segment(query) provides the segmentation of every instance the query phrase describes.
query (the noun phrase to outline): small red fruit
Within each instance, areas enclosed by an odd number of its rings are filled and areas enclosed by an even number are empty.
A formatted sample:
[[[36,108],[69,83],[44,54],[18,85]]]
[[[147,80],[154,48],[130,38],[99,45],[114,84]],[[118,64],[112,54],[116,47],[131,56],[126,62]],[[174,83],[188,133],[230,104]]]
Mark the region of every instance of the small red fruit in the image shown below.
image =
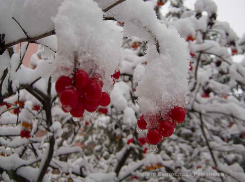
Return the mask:
[[[82,117],[84,113],[84,109],[85,111],[84,107],[81,107],[77,109],[73,108],[70,112],[70,114],[74,117]]]
[[[147,128],[147,123],[144,119],[143,115],[138,119],[137,123],[138,127],[142,130],[148,129]]]
[[[62,94],[60,93],[62,92],[67,88],[71,88],[72,86],[72,79],[68,78],[70,77],[65,76],[61,76],[57,81],[55,85],[56,90],[58,94]]]
[[[237,49],[232,49],[232,55],[234,55],[238,53]]]
[[[162,135],[161,134],[158,130],[153,129],[149,129],[151,130],[148,130],[147,135],[147,142],[150,144],[155,145],[159,143],[162,139]]]
[[[84,108],[84,98],[83,97],[79,97],[79,99],[77,103],[73,108],[74,109],[78,109],[82,107]]]
[[[193,67],[190,61],[189,66],[189,70],[192,71],[193,69]]]
[[[190,54],[192,58],[195,57],[195,54],[191,52],[190,53]]]
[[[40,105],[34,105],[32,109],[32,110],[37,111],[39,111],[41,107]]]
[[[137,49],[140,45],[136,42],[134,42],[131,46],[131,48]]]
[[[124,26],[125,23],[123,22],[117,21],[119,22],[117,22],[119,26]]]
[[[27,138],[30,138],[31,136],[30,135],[30,131],[26,130],[23,130],[23,132],[22,130],[20,134],[21,138],[25,138],[23,137]]]
[[[146,138],[138,138],[139,143],[140,145],[144,145],[146,142]]]
[[[84,96],[86,100],[93,101],[97,101],[101,99],[102,92],[102,88],[100,84],[99,86],[99,84],[95,82],[91,82],[85,89],[85,92]]]
[[[147,146],[145,149],[144,147],[143,154],[146,154],[148,149]]]
[[[75,88],[80,91],[82,91],[86,86],[89,82],[90,78],[89,80],[89,75],[83,70],[78,70],[76,73],[76,75]]]
[[[85,100],[85,104],[84,102],[85,106],[84,104],[85,109],[89,112],[93,112],[98,108],[100,101],[93,101]]]
[[[173,120],[178,122],[179,123],[183,123],[184,119],[185,119],[186,111],[185,109],[181,107],[175,106],[169,113],[170,118]]]
[[[65,108],[68,108],[65,110],[69,110],[67,109],[75,107],[79,99],[79,95],[77,91],[71,88],[67,88],[69,89],[66,89],[62,92],[60,96],[60,100],[62,104]]]
[[[16,115],[20,113],[20,108],[17,108],[13,110],[13,113]]]
[[[174,131],[174,129],[173,125],[169,122],[163,121],[164,122],[160,122],[159,125],[157,129],[161,134],[163,137],[168,137],[172,135]]]
[[[101,100],[100,105],[103,106],[108,106],[110,103],[110,95],[108,93],[104,92],[102,92]]]
[[[127,145],[129,145],[129,144],[134,142],[134,139],[132,138],[127,141]]]
[[[194,38],[192,36],[188,36],[186,40],[186,41],[190,42],[188,41],[194,41]]]
[[[158,1],[157,4],[157,6],[163,6],[165,3],[162,1]]]
[[[106,108],[100,108],[99,107],[98,112],[106,115],[107,113],[108,115],[108,109]]]
[[[205,93],[203,93],[202,96],[204,98],[209,98],[210,97],[209,94]]]
[[[102,88],[103,86],[103,80],[102,76],[98,73],[94,73],[92,77],[91,78],[91,82],[92,82],[99,84]]]
[[[120,70],[116,70],[118,71],[114,71],[116,72],[112,75],[110,76],[116,79],[119,79],[121,72],[120,74]]]

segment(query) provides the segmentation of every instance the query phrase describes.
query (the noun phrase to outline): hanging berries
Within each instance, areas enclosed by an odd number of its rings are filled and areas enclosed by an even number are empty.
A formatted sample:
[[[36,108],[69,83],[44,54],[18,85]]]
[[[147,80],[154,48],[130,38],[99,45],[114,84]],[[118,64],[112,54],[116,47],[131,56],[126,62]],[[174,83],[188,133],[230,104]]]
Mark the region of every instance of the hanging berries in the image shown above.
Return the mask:
[[[20,134],[21,138],[30,138],[31,137],[30,133],[32,129],[32,123],[31,123],[24,121],[23,121],[21,125],[22,126],[21,129],[21,133]]]
[[[110,103],[110,97],[108,93],[102,91],[103,84],[103,80],[101,75],[97,73],[95,73],[90,77],[88,73],[82,69],[78,70],[73,74],[72,78],[70,78],[66,76],[61,76],[57,81],[55,87],[59,97],[62,105],[62,110],[66,113],[70,112],[70,114],[74,117],[82,117],[86,109],[88,112],[92,112],[96,111],[99,105],[104,106],[108,106]]]
[[[145,121],[143,116],[142,116],[138,119],[137,123],[138,127],[142,130],[148,129],[147,128],[147,122]]]
[[[61,76],[57,81],[55,87],[58,94],[59,94],[65,90],[67,88],[71,88],[72,86],[72,79],[68,78],[70,77],[65,76]]]
[[[78,91],[82,91],[86,86],[89,82],[90,81],[89,76],[84,70],[79,70],[76,72],[76,76],[75,87]]]
[[[186,110],[185,109],[181,107],[175,106],[169,113],[169,117],[173,120],[179,123],[183,123],[185,118],[186,112]]]
[[[108,106],[110,103],[110,97],[108,93],[104,92],[102,92],[101,100],[100,105],[103,106]]]
[[[147,142],[150,144],[155,145],[159,143],[162,139],[162,135],[161,134],[158,130],[153,129],[149,129],[151,130],[148,130],[147,135]]]

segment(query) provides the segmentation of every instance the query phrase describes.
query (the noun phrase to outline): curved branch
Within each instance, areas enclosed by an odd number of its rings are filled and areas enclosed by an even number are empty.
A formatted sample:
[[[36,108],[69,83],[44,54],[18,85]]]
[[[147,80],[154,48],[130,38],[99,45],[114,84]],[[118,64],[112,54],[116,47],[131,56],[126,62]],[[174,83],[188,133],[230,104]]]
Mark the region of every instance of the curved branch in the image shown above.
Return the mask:
[[[38,178],[37,182],[42,182],[42,181],[47,169],[49,166],[53,156],[55,141],[54,135],[51,136],[53,137],[51,137],[49,146],[47,158],[42,160],[46,160],[44,164],[40,170],[41,170]]]
[[[118,5],[127,0],[119,0],[117,1],[106,8],[102,10],[104,11],[105,12],[106,12]]]
[[[28,42],[32,43],[33,41],[35,44],[35,41],[41,39],[55,34],[55,30],[51,30],[49,31],[44,33],[33,37],[27,37],[19,39],[13,42],[11,42],[9,43],[4,45],[3,47],[5,50],[13,46],[22,42]]]

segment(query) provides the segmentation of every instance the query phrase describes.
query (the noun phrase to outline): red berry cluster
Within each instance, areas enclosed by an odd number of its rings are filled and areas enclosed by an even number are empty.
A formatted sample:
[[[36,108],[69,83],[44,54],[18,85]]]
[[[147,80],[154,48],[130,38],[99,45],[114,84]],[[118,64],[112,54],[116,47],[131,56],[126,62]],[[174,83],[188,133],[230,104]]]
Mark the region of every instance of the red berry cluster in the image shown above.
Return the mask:
[[[158,124],[156,128],[152,128],[148,130],[146,138],[146,141],[150,144],[156,145],[157,144],[164,138],[162,137],[169,137],[172,135],[177,124],[177,122],[179,123],[183,123],[184,119],[185,119],[186,111],[185,109],[181,107],[175,106],[173,109],[164,116],[158,116],[160,115],[150,117],[150,122],[157,123],[159,123]],[[147,129],[147,123],[145,120],[143,114],[138,120],[137,122],[139,129],[143,130]]]
[[[23,109],[25,105],[25,101],[20,100],[19,102],[17,101],[14,102],[14,105],[19,107],[15,109],[14,108],[13,112],[15,115],[19,114],[21,110],[22,109]]]
[[[7,108],[8,110],[11,106],[11,105],[5,102],[2,102],[0,105],[0,106],[4,106],[4,104]]]
[[[90,77],[86,71],[82,70],[78,70],[72,78],[70,78],[66,76],[61,76],[57,81],[55,87],[61,102],[63,111],[66,112],[70,112],[70,114],[74,117],[82,117],[85,109],[89,112],[93,112],[97,109],[99,105],[104,106],[108,106],[110,103],[110,97],[108,93],[104,92],[102,92],[103,83],[101,75],[97,73],[95,73]]]
[[[32,129],[32,124],[24,121],[25,122],[22,122],[21,126],[22,124],[22,130],[20,134],[21,138],[30,138],[31,137],[30,133]]]

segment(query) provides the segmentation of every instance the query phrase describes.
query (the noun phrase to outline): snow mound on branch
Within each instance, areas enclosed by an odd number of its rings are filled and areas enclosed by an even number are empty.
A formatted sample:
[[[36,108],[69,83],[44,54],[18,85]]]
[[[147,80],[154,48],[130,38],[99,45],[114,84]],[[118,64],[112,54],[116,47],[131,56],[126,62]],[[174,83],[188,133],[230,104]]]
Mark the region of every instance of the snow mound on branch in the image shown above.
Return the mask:
[[[174,28],[168,28],[157,20],[154,10],[151,3],[140,1],[142,0],[128,0],[119,5],[112,10],[108,12],[108,16],[114,16],[119,21],[125,23],[124,28],[125,28],[124,33],[127,36],[136,36],[143,40],[149,41],[150,44],[147,53],[147,64],[145,72],[138,84],[136,93],[139,98],[138,102],[140,106],[142,114],[154,113],[155,114],[160,112],[165,113],[175,105],[184,106],[185,104],[185,96],[188,89],[187,85],[189,52],[187,46],[187,44],[180,36]],[[135,7],[141,9],[141,11],[135,11]],[[155,50],[159,48],[159,53]],[[158,42],[159,46],[156,46]]]
[[[59,50],[55,59],[55,63],[56,69],[53,76],[56,78],[63,74],[67,75],[71,74],[74,67],[74,59],[76,52],[78,56],[79,67],[82,68],[91,75],[96,72],[102,75],[104,82],[104,87],[105,91],[111,90],[112,81],[111,76],[118,67],[121,60],[121,55],[120,50],[122,38],[121,28],[118,27],[115,22],[109,22],[103,21],[103,13],[96,3],[90,0],[65,0],[61,6],[57,15],[54,19],[57,37],[58,39],[58,50]]]
[[[217,12],[217,6],[214,2],[213,0],[197,0],[195,4],[194,3],[195,9],[195,10],[197,13],[205,11],[209,14],[210,17],[213,14]]]

